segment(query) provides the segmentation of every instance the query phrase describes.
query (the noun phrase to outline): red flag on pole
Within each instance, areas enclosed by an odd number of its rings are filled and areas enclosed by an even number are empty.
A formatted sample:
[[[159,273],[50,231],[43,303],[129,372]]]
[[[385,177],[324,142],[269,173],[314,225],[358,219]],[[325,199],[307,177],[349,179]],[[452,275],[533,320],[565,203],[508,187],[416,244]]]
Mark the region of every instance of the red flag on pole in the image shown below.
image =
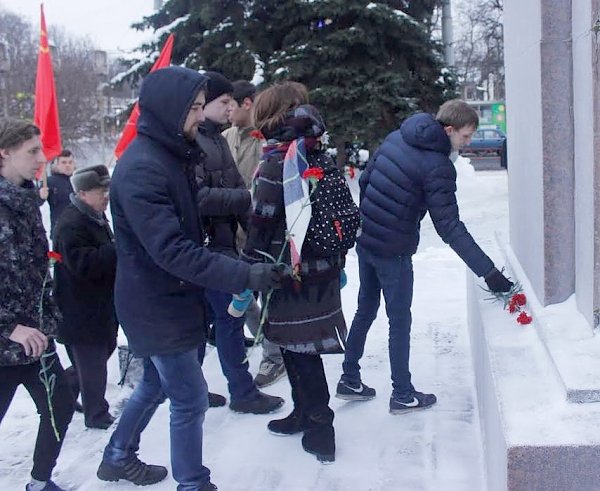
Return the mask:
[[[37,67],[35,91],[34,123],[40,128],[43,151],[47,160],[50,160],[60,154],[62,148],[60,130],[56,92],[51,55],[48,40],[48,36],[43,7],[41,3],[41,23],[40,42]],[[38,170],[37,180],[43,172],[45,165]]]
[[[137,102],[136,102],[122,133],[120,140],[118,142],[114,151],[116,158],[119,159],[126,148],[137,135],[137,131],[136,126],[139,115],[139,107]],[[150,71],[153,72],[161,68],[168,67],[171,62],[171,57],[174,39],[174,34],[171,32],[164,45],[158,58],[155,62]]]

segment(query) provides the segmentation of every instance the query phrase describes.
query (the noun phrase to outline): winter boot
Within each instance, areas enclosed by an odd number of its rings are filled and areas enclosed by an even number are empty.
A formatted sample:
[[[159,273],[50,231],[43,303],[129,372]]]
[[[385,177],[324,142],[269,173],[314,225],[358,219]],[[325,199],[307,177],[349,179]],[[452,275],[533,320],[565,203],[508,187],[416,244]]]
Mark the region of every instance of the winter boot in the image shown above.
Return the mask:
[[[32,480],[32,482],[26,485],[26,491],[66,491],[51,480],[45,481],[38,481]]]
[[[136,454],[133,454],[127,463],[123,465],[117,465],[102,461],[97,472],[97,476],[100,480],[107,481],[117,481],[121,479],[126,480],[141,486],[154,484],[160,482],[167,476],[168,472],[166,467],[146,464],[139,460]]]
[[[305,420],[298,409],[294,408],[294,410],[285,418],[277,420],[273,420],[268,423],[268,430],[272,433],[278,435],[292,435],[303,431],[307,429],[306,421]]]
[[[284,400],[280,397],[268,395],[259,391],[258,390],[255,394],[248,398],[240,400],[235,400],[231,401],[229,406],[234,412],[256,414],[267,414],[273,412],[278,409],[284,404]]]
[[[214,393],[208,392],[208,395],[209,407],[221,407],[226,405],[226,399],[224,396]]]
[[[335,460],[335,433],[332,425],[325,426],[316,426],[305,431],[302,440],[302,445],[304,450],[309,453],[315,455],[319,462],[326,464],[333,463]]]
[[[217,486],[210,482],[208,483],[202,487],[200,491],[218,491],[218,490]]]

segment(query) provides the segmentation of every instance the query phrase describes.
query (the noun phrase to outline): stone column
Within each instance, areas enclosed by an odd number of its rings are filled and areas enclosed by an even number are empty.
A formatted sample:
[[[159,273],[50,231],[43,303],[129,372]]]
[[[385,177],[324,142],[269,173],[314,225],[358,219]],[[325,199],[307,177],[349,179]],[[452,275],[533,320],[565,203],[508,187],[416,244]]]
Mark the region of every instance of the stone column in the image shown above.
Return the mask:
[[[593,307],[595,312],[600,306],[600,0],[592,0],[592,13],[591,17],[593,29],[591,33],[592,39],[592,75],[593,97],[593,149],[594,187],[594,207],[593,211],[594,215],[594,270]],[[594,316],[597,322],[598,318]]]
[[[571,0],[541,0],[541,39],[540,44],[541,66],[543,189],[544,251],[544,292],[540,299],[545,304],[562,302],[575,291],[575,227],[574,204],[574,139],[573,106],[573,76]]]

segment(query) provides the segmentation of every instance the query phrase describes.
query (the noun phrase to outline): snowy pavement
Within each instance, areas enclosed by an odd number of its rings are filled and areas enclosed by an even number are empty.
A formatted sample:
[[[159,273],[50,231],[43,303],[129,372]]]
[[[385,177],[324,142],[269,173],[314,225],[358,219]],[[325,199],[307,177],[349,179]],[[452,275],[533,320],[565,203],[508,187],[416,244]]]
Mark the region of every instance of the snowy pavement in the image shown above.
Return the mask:
[[[414,257],[415,285],[411,363],[414,384],[418,390],[435,392],[439,403],[429,410],[393,416],[387,412],[391,388],[387,347],[387,323],[383,308],[371,330],[361,365],[363,381],[377,390],[377,398],[366,402],[347,402],[332,398],[335,420],[337,451],[335,464],[325,466],[301,449],[300,436],[278,437],[269,433],[265,426],[273,416],[238,415],[225,408],[209,409],[204,425],[204,463],[211,469],[213,482],[223,491],[351,491],[389,490],[426,491],[476,491],[485,489],[481,439],[467,329],[465,267],[456,254],[437,237],[430,221],[424,220],[422,227],[422,239],[418,254]],[[494,241],[494,233],[507,234],[507,179],[504,171],[474,173],[468,164],[458,163],[461,216],[480,245],[496,260],[500,257]],[[94,476],[110,431],[84,429],[82,415],[75,413],[54,476],[55,482],[70,489],[90,491],[139,489],[128,483],[103,483]],[[20,388],[0,428],[0,490],[23,489],[28,477],[37,425],[35,409],[25,390]],[[167,403],[161,406],[143,435],[140,456],[145,462],[169,466],[169,413]],[[358,288],[358,270],[355,253],[351,251],[347,260],[348,285],[343,291],[344,310],[349,324],[354,313]],[[205,374],[211,391],[226,394],[226,383],[220,369],[216,352],[210,350],[205,361]],[[110,359],[108,399],[116,415],[130,390],[117,387],[118,374],[117,358]],[[330,391],[333,395],[341,371],[342,355],[324,356]],[[264,391],[286,398],[286,404],[275,417],[284,417],[292,408],[288,381],[284,379]],[[156,491],[174,489],[177,485],[170,475],[165,481],[149,488]],[[259,349],[250,354],[251,372],[256,373],[260,357]]]

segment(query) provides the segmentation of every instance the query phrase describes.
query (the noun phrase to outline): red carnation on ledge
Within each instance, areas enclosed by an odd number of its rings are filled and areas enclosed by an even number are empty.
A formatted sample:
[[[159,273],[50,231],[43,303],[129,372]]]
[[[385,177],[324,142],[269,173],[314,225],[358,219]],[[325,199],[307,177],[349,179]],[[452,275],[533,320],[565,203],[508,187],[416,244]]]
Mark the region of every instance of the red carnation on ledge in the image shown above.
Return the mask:
[[[524,311],[522,311],[517,317],[517,322],[522,325],[526,325],[531,323],[533,318]]]
[[[48,251],[47,256],[50,261],[51,264],[60,263],[61,263],[63,259],[61,254],[55,251]]]
[[[492,296],[487,300],[502,302],[505,309],[511,314],[519,313],[516,320],[519,325],[526,325],[531,323],[533,319],[532,316],[527,313],[524,307],[527,303],[527,297],[522,291],[521,285],[516,281],[509,292],[493,292],[487,289],[483,289]]]

